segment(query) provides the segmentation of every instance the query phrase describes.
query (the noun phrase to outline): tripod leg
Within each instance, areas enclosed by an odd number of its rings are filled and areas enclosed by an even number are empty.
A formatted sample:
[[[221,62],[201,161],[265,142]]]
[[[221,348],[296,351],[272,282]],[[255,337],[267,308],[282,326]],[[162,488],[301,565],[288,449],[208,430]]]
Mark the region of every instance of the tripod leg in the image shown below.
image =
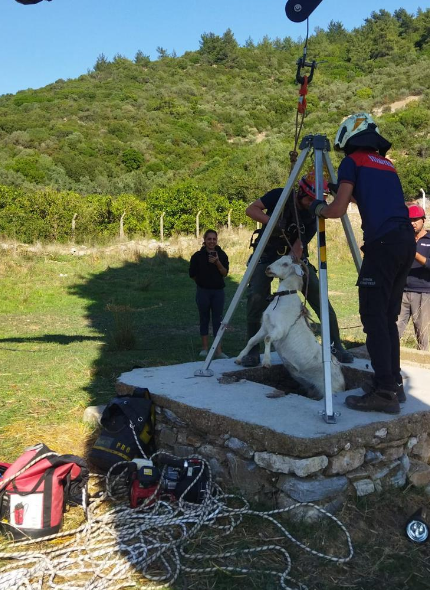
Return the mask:
[[[327,263],[326,254],[325,227],[325,220],[318,217],[317,224],[318,256],[319,278],[320,310],[321,331],[322,343],[322,354],[324,377],[324,388],[325,392],[324,399],[325,407],[324,418],[327,423],[336,423],[336,418],[333,411],[332,390],[331,365],[331,344],[329,320]],[[316,191],[317,199],[323,200],[323,150],[316,145],[314,149],[315,167]]]
[[[241,281],[231,302],[207,356],[202,369],[196,371],[194,376],[212,376],[213,372],[209,370],[210,363],[221,340],[227,327],[257,265],[266,246],[270,236],[281,214],[294,185],[298,178],[301,170],[311,147],[306,147],[300,154],[289,177],[275,208],[256,248],[250,260],[246,271]]]

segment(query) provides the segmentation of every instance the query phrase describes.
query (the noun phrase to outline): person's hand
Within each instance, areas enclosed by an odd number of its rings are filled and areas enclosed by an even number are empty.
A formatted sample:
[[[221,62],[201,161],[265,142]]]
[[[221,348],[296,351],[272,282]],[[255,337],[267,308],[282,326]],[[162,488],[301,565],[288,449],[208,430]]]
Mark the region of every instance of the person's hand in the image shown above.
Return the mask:
[[[327,206],[326,202],[322,200],[314,200],[309,209],[310,213],[314,216],[319,217],[323,217],[322,212]]]
[[[329,190],[331,194],[335,196],[337,194],[339,186],[338,183],[333,183],[329,182],[328,185]]]
[[[210,263],[216,264],[218,260],[218,255],[216,251],[212,251],[214,252],[209,252],[209,256],[208,259]]]

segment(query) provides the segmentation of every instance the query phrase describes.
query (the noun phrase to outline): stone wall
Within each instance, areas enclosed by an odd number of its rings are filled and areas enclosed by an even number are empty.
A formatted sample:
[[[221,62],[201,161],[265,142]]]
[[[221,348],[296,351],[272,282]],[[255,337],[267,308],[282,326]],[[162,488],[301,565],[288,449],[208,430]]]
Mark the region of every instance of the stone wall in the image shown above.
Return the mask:
[[[360,436],[354,437],[341,448],[336,448],[331,451],[303,457],[259,450],[259,445],[242,440],[230,434],[214,434],[197,428],[195,423],[178,416],[170,409],[157,406],[156,447],[182,457],[198,454],[208,460],[217,481],[224,487],[237,489],[249,499],[274,503],[279,507],[285,507],[296,502],[309,502],[316,503],[332,512],[341,507],[348,495],[363,496],[392,487],[401,487],[407,484],[425,488],[430,495],[430,433],[424,432],[409,435],[403,438],[393,438],[389,424],[385,427],[375,427],[372,437],[364,442]]]

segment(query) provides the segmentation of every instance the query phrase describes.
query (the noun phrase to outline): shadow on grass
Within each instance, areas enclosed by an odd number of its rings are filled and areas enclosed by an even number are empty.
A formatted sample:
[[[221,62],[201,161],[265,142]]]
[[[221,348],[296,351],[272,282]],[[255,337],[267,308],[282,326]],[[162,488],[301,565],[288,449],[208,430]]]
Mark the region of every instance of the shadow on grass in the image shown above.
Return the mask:
[[[50,343],[62,345],[68,345],[76,342],[93,341],[99,341],[102,339],[98,336],[78,335],[50,334],[46,334],[42,336],[26,337],[0,338],[0,345],[3,343],[30,343],[34,342],[41,343]],[[22,352],[32,352],[26,349]],[[16,349],[7,349],[11,351]],[[34,352],[41,352],[39,350]]]
[[[117,267],[109,267],[101,273],[94,274],[84,282],[70,287],[70,292],[86,301],[86,319],[90,329],[95,330],[101,345],[92,365],[92,377],[87,389],[90,395],[90,405],[105,403],[115,395],[115,382],[120,374],[135,368],[197,361],[200,349],[199,320],[195,297],[196,285],[188,276],[189,261],[181,257],[168,257],[160,250],[154,257],[141,257],[136,260],[126,262]],[[234,322],[240,327],[227,331],[222,343],[226,353],[236,353],[245,340],[244,316],[244,305],[239,305]],[[225,280],[226,286],[226,309],[238,285],[228,276]],[[87,454],[91,449],[94,438],[87,440]],[[171,586],[172,590],[183,586],[177,582]],[[151,384],[141,384],[148,387],[151,391]]]
[[[109,267],[102,272],[93,275],[83,283],[72,285],[70,293],[86,300],[86,317],[88,324],[98,334],[93,338],[101,341],[101,346],[92,365],[92,378],[88,388],[92,404],[100,404],[113,397],[116,378],[122,373],[137,367],[168,365],[199,360],[200,343],[198,313],[195,301],[195,285],[188,275],[189,261],[181,257],[171,257],[161,250],[151,257],[141,257],[134,261],[128,261],[117,267]],[[223,344],[227,352],[236,353],[245,339],[244,320],[244,306],[240,305],[236,313],[235,322],[238,328],[233,327],[224,335]],[[226,277],[226,308],[238,286],[231,278]]]

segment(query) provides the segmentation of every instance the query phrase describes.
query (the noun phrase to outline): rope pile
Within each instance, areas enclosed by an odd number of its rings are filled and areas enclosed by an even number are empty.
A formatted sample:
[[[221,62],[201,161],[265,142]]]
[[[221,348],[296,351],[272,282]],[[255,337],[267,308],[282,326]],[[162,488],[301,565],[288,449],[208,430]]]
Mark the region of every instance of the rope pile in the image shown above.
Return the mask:
[[[202,503],[196,504],[183,501],[187,489],[177,502],[168,501],[156,492],[139,507],[132,510],[129,506],[125,464],[120,474],[113,475],[112,469],[106,476],[92,475],[92,478],[104,478],[105,490],[89,498],[86,507],[86,523],[76,529],[43,538],[44,548],[40,549],[40,539],[0,545],[0,560],[13,562],[0,568],[0,590],[43,590],[48,587],[57,590],[115,590],[138,586],[138,573],[148,582],[144,587],[150,589],[171,586],[182,574],[207,574],[220,571],[247,574],[258,572],[279,579],[279,587],[285,590],[306,590],[306,586],[290,577],[292,562],[287,549],[279,544],[269,544],[245,549],[239,548],[217,553],[196,552],[194,548],[201,542],[221,539],[224,545],[228,542],[226,538],[242,523],[245,517],[256,517],[261,522],[271,523],[280,535],[310,554],[337,563],[348,562],[353,556],[352,540],[345,526],[335,517],[320,507],[309,503],[298,503],[289,507],[265,512],[251,510],[247,501],[238,496],[225,494],[213,480],[209,464],[200,457],[192,456],[201,460],[208,476],[208,482]],[[335,556],[319,552],[294,538],[276,517],[306,506],[315,509],[338,526],[346,538],[347,556]],[[259,565],[264,560],[260,556],[263,552],[281,555],[283,563],[279,570],[247,567],[233,561],[257,556]],[[32,549],[31,545],[38,545],[38,549]]]

